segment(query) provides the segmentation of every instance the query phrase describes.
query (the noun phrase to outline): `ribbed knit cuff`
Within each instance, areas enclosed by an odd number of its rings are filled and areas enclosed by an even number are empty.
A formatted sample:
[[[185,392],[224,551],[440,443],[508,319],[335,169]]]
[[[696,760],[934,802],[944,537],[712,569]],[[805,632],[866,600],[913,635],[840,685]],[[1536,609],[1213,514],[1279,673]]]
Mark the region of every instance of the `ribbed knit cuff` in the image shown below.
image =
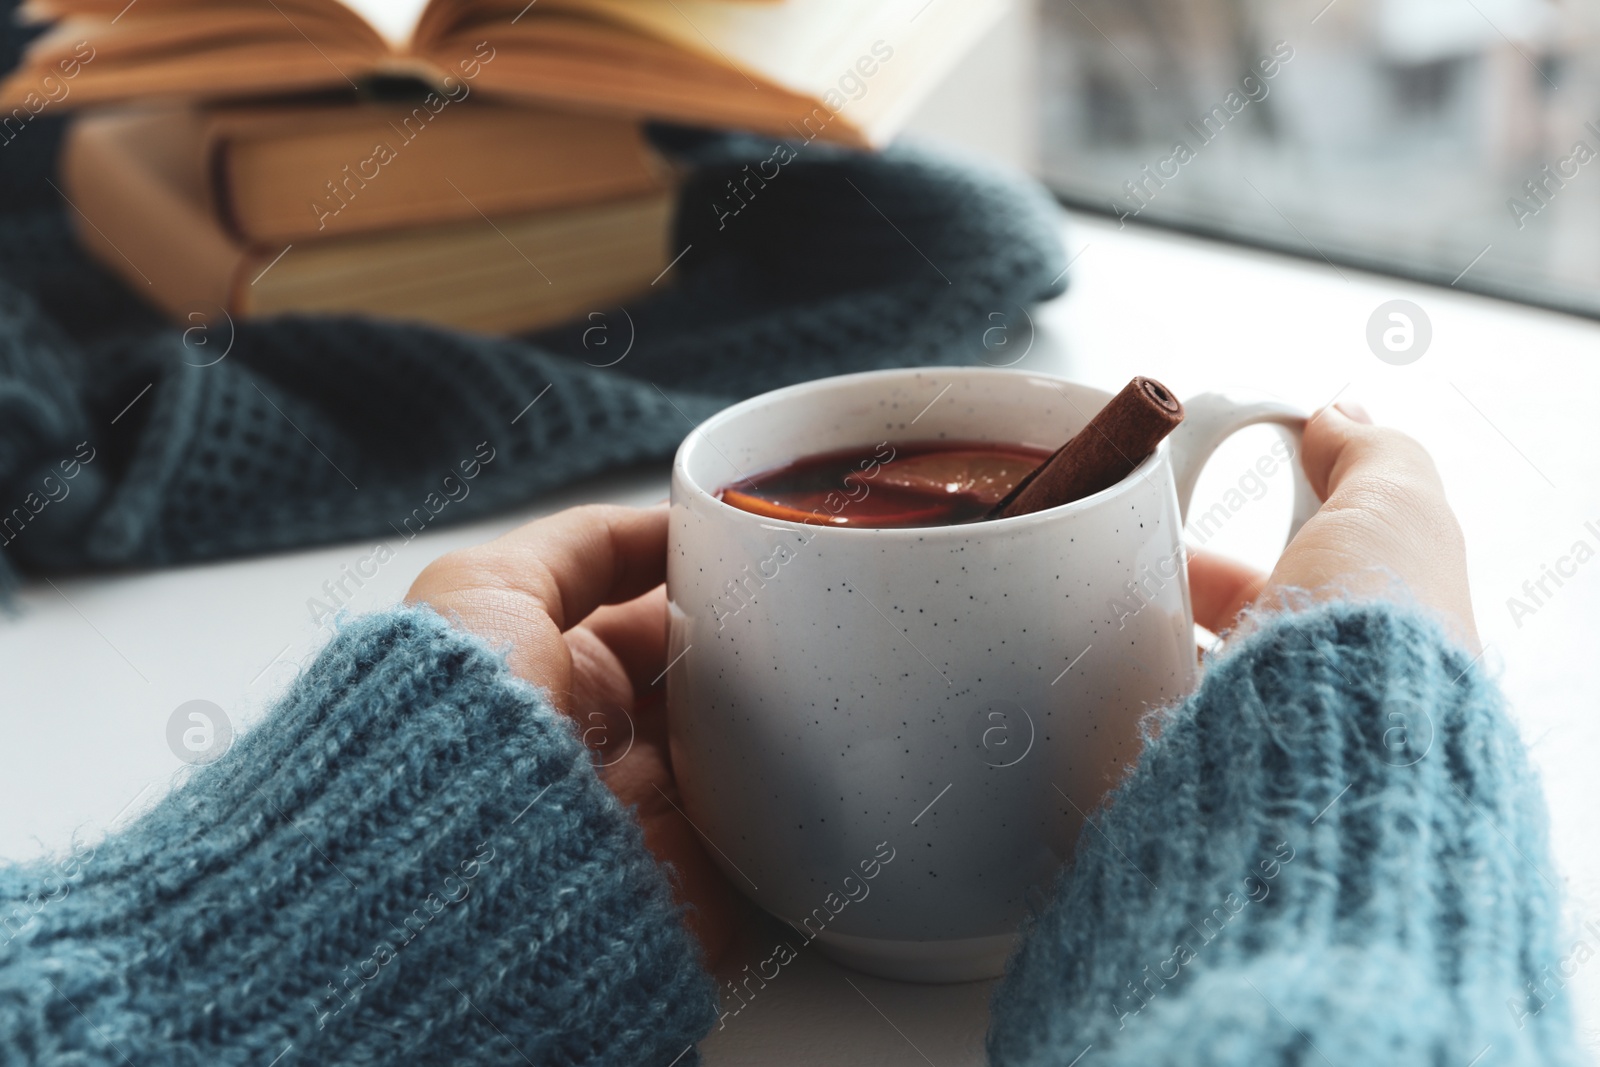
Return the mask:
[[[1197,693],[1159,720],[1138,764],[1084,834],[1048,908],[1032,925],[994,1001],[988,1049],[995,1065],[1065,1064],[1083,1053],[1082,1065],[1429,1064],[1565,1064],[1579,1062],[1562,977],[1573,943],[1558,943],[1558,891],[1547,848],[1543,799],[1494,685],[1429,619],[1395,606],[1332,604],[1271,620],[1211,664]]]
[[[96,846],[64,893],[37,910],[0,952],[0,1064],[311,1064],[534,1063],[664,1067],[707,1031],[716,1017],[713,987],[636,823],[599,781],[573,727],[535,689],[509,675],[500,658],[426,609],[399,609],[345,626],[267,719],[126,831]],[[3,879],[14,894],[31,874],[12,870]]]

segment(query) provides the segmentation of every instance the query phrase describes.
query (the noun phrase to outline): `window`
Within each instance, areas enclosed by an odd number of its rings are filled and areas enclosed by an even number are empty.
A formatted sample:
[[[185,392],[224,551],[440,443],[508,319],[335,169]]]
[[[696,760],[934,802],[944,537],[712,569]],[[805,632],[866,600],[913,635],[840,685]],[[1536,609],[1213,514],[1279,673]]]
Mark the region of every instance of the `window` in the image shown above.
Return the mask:
[[[1038,0],[1041,175],[1073,206],[1279,248],[1337,264],[1363,266],[1590,314],[1600,314],[1600,4],[1517,0]]]

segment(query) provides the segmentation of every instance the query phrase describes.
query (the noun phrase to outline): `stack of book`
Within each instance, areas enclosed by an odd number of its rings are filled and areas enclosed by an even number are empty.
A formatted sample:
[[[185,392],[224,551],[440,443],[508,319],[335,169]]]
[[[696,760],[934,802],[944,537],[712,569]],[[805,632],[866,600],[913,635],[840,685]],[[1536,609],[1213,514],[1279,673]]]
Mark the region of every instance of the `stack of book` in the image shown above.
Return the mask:
[[[492,333],[522,332],[620,303],[664,278],[678,251],[669,247],[676,175],[648,146],[640,122],[653,119],[766,133],[795,145],[821,140],[868,148],[887,141],[926,91],[1000,13],[1001,0],[237,0],[29,0],[26,16],[53,24],[0,87],[0,123],[49,108],[80,108],[62,153],[61,185],[86,250],[179,322],[222,309],[235,318],[292,312],[365,313]]]

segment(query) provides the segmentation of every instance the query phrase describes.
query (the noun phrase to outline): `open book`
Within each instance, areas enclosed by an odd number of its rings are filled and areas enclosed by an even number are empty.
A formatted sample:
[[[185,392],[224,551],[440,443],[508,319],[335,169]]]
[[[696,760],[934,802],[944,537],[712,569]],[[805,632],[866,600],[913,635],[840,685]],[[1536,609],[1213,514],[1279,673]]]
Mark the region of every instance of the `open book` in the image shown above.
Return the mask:
[[[630,115],[737,128],[866,146],[886,142],[926,90],[1000,14],[1007,0],[133,0],[28,0],[24,16],[56,24],[31,47],[21,66],[0,87],[0,123],[16,110],[20,119],[47,106],[70,107],[153,97],[208,99],[267,96],[356,87],[376,75],[415,76],[455,99],[474,91]]]

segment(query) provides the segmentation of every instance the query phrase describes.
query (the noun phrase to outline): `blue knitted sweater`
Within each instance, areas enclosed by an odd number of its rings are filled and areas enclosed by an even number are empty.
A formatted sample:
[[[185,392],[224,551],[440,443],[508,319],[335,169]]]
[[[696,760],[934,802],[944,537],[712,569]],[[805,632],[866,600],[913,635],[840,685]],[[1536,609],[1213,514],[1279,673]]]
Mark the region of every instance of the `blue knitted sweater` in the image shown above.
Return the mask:
[[[634,820],[599,781],[573,727],[483,645],[424,609],[399,609],[349,623],[260,725],[126,830],[49,863],[0,869],[0,1065],[534,1064],[657,1065],[694,1063],[693,1045],[716,1021],[715,992]],[[1541,798],[1493,685],[1431,624],[1398,608],[1331,605],[1274,620],[1211,663],[1199,691],[1166,715],[1030,928],[995,998],[989,1050],[996,1065],[1555,1065],[1576,1064]]]

